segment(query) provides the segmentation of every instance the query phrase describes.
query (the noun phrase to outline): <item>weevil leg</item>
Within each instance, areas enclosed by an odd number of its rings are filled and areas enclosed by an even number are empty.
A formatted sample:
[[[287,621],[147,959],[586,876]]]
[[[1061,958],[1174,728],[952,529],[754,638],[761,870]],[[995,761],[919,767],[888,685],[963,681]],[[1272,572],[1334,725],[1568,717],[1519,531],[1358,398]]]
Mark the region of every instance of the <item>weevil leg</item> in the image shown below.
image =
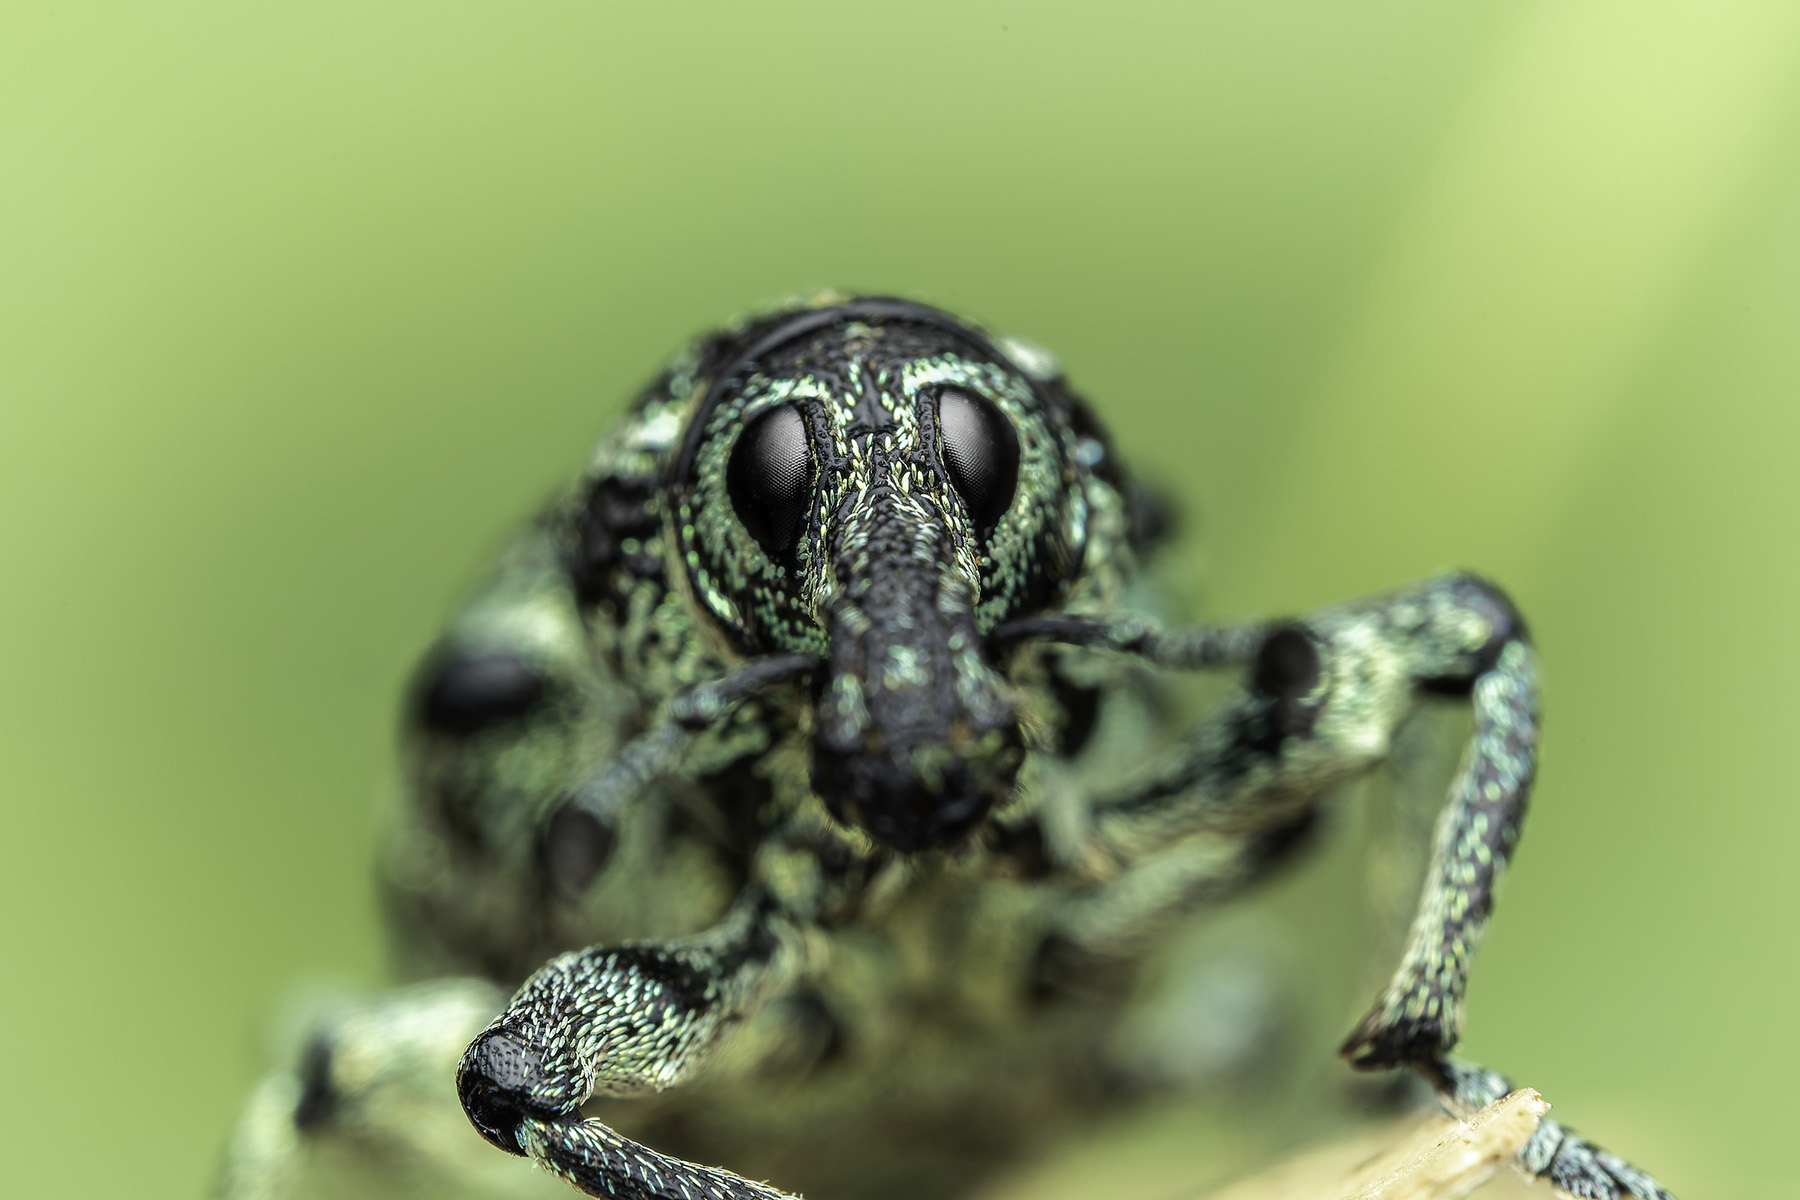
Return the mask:
[[[1457,1107],[1490,1103],[1510,1089],[1492,1072],[1451,1064],[1447,1057],[1459,1038],[1467,976],[1491,912],[1495,889],[1516,843],[1535,770],[1539,714],[1535,660],[1522,620],[1503,592],[1484,580],[1459,572],[1380,597],[1328,608],[1299,621],[1164,633],[1140,621],[1052,618],[1001,627],[996,639],[1037,638],[1113,648],[1174,669],[1246,666],[1246,681],[1195,728],[1176,751],[1134,786],[1091,803],[1091,873],[1111,882],[1074,897],[1050,946],[1065,955],[1102,957],[1130,946],[1174,911],[1230,892],[1259,876],[1335,788],[1385,759],[1396,732],[1425,693],[1466,696],[1472,708],[1474,732],[1438,823],[1431,864],[1401,963],[1373,1009],[1346,1042],[1342,1053],[1361,1069],[1412,1066],[1434,1080]],[[1559,1132],[1557,1148],[1541,1137],[1520,1164],[1584,1196],[1668,1197],[1651,1179],[1623,1162]]]
[[[722,896],[704,886],[684,890],[673,884],[619,895],[623,882],[665,848],[658,834],[665,808],[691,796],[692,789],[661,787],[680,766],[723,751],[705,734],[725,724],[738,704],[771,684],[806,669],[813,660],[794,655],[764,656],[708,677],[706,656],[688,653],[671,676],[701,681],[685,688],[658,676],[669,692],[653,699],[627,683],[633,672],[608,658],[584,616],[570,571],[566,524],[555,509],[511,538],[499,562],[423,660],[415,675],[403,740],[408,800],[386,838],[380,879],[397,950],[409,974],[474,973],[515,982],[555,951],[583,941],[637,935],[645,919],[660,921],[649,933],[684,928],[716,915]],[[736,889],[732,864],[716,857],[696,869],[716,872],[721,889]],[[601,922],[570,940],[571,923]],[[750,737],[742,723],[731,732],[742,740]]]
[[[675,768],[693,735],[717,724],[737,705],[767,686],[809,671],[818,665],[818,660],[810,655],[787,653],[755,659],[725,675],[677,693],[670,700],[662,720],[620,748],[602,769],[577,788],[565,807],[543,813],[546,820],[571,810],[582,812],[605,824],[613,823],[622,809],[654,782]]]
[[[311,1026],[294,1067],[266,1078],[256,1090],[230,1140],[214,1194],[220,1200],[280,1200],[298,1194],[315,1195],[345,1171],[365,1180],[385,1168],[426,1171],[446,1186],[490,1186],[484,1194],[515,1195],[534,1188],[532,1172],[494,1171],[491,1152],[471,1134],[447,1082],[465,1045],[504,1004],[504,992],[483,980],[445,979],[401,989],[332,1012]]]
[[[717,927],[688,939],[586,949],[557,957],[528,979],[503,1012],[467,1048],[457,1075],[458,1093],[472,1123],[491,1143],[514,1154],[529,1156],[587,1194],[627,1200],[782,1200],[785,1194],[720,1170],[661,1155],[582,1115],[579,1107],[594,1093],[628,1097],[661,1091],[691,1076],[727,1030],[750,1015],[797,963],[799,930],[766,890],[754,885],[741,896]]]
[[[998,637],[1031,636],[1115,649],[1176,669],[1244,667],[1246,678],[1188,733],[1174,751],[1121,789],[1090,800],[1087,873],[1115,884],[1078,896],[1071,910],[1096,938],[1130,937],[1133,925],[1151,929],[1171,912],[1221,896],[1254,879],[1301,839],[1325,799],[1338,787],[1380,763],[1423,690],[1473,695],[1478,718],[1474,752],[1454,793],[1446,824],[1479,824],[1493,844],[1478,848],[1454,840],[1440,863],[1427,911],[1458,925],[1441,940],[1471,945],[1490,906],[1491,889],[1515,838],[1529,783],[1535,739],[1535,688],[1530,650],[1512,605],[1489,583],[1459,573],[1380,597],[1329,608],[1302,620],[1164,633],[1140,621],[1054,618],[1002,627]],[[1411,1027],[1403,1042],[1448,1048],[1455,1040],[1453,1006],[1438,1027]],[[1437,902],[1447,880],[1462,880],[1466,899],[1458,905]],[[1484,733],[1483,714],[1511,721],[1505,737]],[[1450,963],[1459,970],[1450,988],[1459,997],[1467,953]],[[1490,775],[1505,786],[1490,790]]]

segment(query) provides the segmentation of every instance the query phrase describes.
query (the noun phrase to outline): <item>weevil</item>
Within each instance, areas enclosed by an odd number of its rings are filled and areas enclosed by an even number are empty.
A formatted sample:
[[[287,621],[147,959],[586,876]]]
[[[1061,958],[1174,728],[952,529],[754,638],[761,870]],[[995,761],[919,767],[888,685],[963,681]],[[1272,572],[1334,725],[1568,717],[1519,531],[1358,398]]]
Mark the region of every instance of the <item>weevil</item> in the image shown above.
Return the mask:
[[[228,1156],[222,1195],[277,1196],[303,1156],[331,1144],[455,1166],[524,1155],[582,1193],[625,1200],[746,1200],[960,1194],[1068,1112],[1091,1111],[1115,1085],[1106,1058],[1133,972],[1186,911],[1237,893],[1284,859],[1333,793],[1390,757],[1397,729],[1430,696],[1466,704],[1472,731],[1445,800],[1414,922],[1393,978],[1342,1048],[1355,1068],[1417,1072],[1453,1113],[1470,1113],[1512,1090],[1499,1074],[1455,1058],[1469,973],[1532,788],[1539,724],[1534,651],[1522,616],[1493,582],[1458,572],[1294,618],[1171,630],[1151,617],[1139,581],[1164,522],[1049,354],[917,302],[825,294],[741,321],[684,350],[641,394],[574,484],[515,536],[420,666],[404,722],[405,798],[381,862],[380,885],[403,964],[428,981],[321,1022],[295,1065],[259,1090]],[[1546,1120],[1518,1164],[1579,1196],[1670,1200],[1648,1175]],[[1196,723],[1171,725],[1155,681],[1195,670],[1227,672],[1236,681]]]

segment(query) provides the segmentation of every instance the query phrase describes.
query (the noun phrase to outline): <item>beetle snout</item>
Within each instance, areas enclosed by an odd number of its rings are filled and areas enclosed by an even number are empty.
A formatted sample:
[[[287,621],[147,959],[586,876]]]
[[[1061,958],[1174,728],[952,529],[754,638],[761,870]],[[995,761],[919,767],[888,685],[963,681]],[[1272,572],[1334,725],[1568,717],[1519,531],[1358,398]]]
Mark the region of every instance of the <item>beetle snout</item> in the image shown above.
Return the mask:
[[[983,658],[965,587],[933,580],[917,580],[914,587],[872,587],[859,603],[840,602],[832,614],[832,663],[821,681],[814,738],[813,783],[834,816],[898,850],[913,851],[951,844],[971,830],[1012,790],[1024,754],[1016,714],[1004,683]]]
[[[1022,755],[1016,724],[1012,729],[991,730],[975,738],[957,730],[945,744],[867,745],[845,753],[821,740],[815,747],[813,783],[837,818],[864,830],[878,841],[902,851],[916,851],[951,844],[973,829],[1013,786]]]

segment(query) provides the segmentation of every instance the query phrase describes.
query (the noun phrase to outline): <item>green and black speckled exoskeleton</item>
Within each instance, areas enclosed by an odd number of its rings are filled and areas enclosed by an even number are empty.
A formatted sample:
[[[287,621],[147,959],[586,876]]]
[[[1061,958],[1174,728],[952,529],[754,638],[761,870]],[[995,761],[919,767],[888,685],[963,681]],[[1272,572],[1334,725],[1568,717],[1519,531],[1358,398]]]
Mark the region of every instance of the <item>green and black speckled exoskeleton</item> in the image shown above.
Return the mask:
[[[634,1200],[772,1200],[800,1186],[820,1197],[952,1196],[1112,1089],[1104,1056],[1129,973],[1182,911],[1240,890],[1283,856],[1335,788],[1385,760],[1397,728],[1428,694],[1465,699],[1474,730],[1451,788],[1410,939],[1392,982],[1343,1049],[1358,1068],[1412,1067],[1459,1113],[1490,1103],[1511,1089],[1497,1074],[1454,1060],[1466,982],[1532,783],[1539,721],[1534,656],[1519,614],[1492,583],[1457,573],[1294,619],[1165,633],[1134,604],[1139,564],[1158,535],[1157,513],[1048,355],[913,302],[822,296],[711,334],[676,359],[642,395],[575,485],[514,539],[421,667],[405,734],[408,794],[381,875],[398,945],[413,973],[444,977],[323,1022],[296,1068],[259,1091],[227,1160],[226,1197],[274,1196],[306,1147],[338,1140],[445,1163],[480,1143],[443,1122],[452,1070],[462,1111],[485,1139],[593,1195]],[[1579,1196],[1668,1198],[1648,1176],[1546,1121],[1521,1164]],[[1170,731],[1154,700],[1159,672],[1234,668],[1242,680],[1197,726]]]

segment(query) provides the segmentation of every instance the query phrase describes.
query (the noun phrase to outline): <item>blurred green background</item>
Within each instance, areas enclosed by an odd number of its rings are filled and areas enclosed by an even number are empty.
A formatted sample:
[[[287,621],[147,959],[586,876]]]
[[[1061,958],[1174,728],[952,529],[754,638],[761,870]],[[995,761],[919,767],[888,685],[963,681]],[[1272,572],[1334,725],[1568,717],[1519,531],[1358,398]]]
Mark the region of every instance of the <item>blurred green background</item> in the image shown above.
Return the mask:
[[[1575,1124],[1652,1168],[1685,1199],[1793,1195],[1798,799],[1794,780],[1800,501],[1800,7],[1790,3],[697,4],[7,3],[0,7],[0,702],[3,1190],[12,1195],[191,1197],[203,1192],[230,1120],[262,1064],[260,1036],[295,980],[383,978],[367,872],[398,684],[500,532],[573,471],[629,393],[685,337],[743,308],[817,283],[919,295],[1053,347],[1146,472],[1174,483],[1194,517],[1174,573],[1199,612],[1294,612],[1462,564],[1503,580],[1530,617],[1544,655],[1549,726],[1541,788],[1471,994],[1468,1052],[1542,1089]],[[1318,917],[1320,1055],[1367,999],[1352,930],[1354,872],[1287,891],[1287,918]]]

